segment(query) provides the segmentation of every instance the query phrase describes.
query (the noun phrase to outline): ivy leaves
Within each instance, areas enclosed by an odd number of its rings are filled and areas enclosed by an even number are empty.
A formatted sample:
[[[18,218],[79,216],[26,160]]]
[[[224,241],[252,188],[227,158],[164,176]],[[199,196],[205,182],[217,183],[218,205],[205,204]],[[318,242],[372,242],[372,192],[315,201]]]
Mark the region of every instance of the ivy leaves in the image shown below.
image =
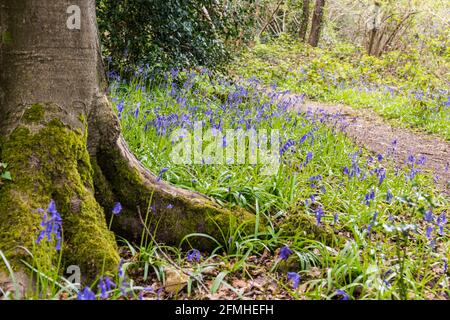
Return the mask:
[[[10,172],[6,170],[8,166],[6,163],[4,163],[0,162],[0,185],[2,184],[2,180],[12,180],[12,178]]]

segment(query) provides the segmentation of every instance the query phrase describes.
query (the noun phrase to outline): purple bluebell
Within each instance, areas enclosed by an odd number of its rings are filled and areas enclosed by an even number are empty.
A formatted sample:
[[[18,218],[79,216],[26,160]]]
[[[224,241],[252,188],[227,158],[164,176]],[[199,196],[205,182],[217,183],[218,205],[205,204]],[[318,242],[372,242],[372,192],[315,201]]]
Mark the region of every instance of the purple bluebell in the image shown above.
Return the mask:
[[[391,193],[390,189],[388,189],[386,195],[386,202],[389,203],[392,201],[393,197],[392,193]]]
[[[333,215],[334,219],[334,224],[337,224],[339,220],[339,216],[338,213],[336,213]]]
[[[158,181],[160,181],[162,179],[162,175],[169,170],[167,169],[169,168],[165,167],[161,169],[158,175],[157,180]]]
[[[174,208],[174,205],[173,204],[169,204],[165,207],[168,209],[170,209]]]
[[[95,294],[90,288],[86,286],[83,291],[78,291],[77,298],[77,300],[96,300],[96,298]]]
[[[445,235],[444,234],[444,228],[447,222],[446,213],[444,212],[440,215],[439,215],[436,222],[438,227],[439,227],[439,232],[437,233],[441,236]]]
[[[286,260],[290,257],[289,256],[294,252],[286,245],[282,247],[279,252],[279,256],[281,259],[282,260]]]
[[[122,207],[121,203],[117,202],[114,206],[112,210],[112,213],[115,215],[119,215],[121,212],[123,208]]]
[[[426,230],[426,237],[429,239],[431,239],[431,235],[434,228],[432,226],[428,226]]]
[[[188,262],[192,262],[195,261],[200,262],[201,258],[201,254],[199,250],[195,249],[191,249],[187,254],[187,260]]]
[[[324,215],[323,207],[321,205],[315,210],[314,211],[316,218],[316,224],[319,225],[321,224],[321,220]]]
[[[113,290],[111,289],[116,287],[116,285],[109,277],[105,276],[100,279],[98,287],[100,290],[102,299],[107,299],[109,296],[108,290],[109,291]]]
[[[366,205],[369,206],[370,206],[371,200],[372,202],[375,198],[375,192],[376,191],[372,190],[370,192],[365,195],[364,200]]]
[[[342,298],[339,300],[350,300],[350,296],[343,290],[342,289],[338,289],[337,291],[336,289],[336,295],[340,296]]]
[[[368,233],[370,233],[373,225],[376,221],[378,214],[378,212],[375,212],[370,223],[369,224],[367,229]]]
[[[433,221],[434,223],[434,218],[432,208],[431,208],[425,212],[424,217],[424,221],[432,223]]]
[[[56,241],[55,250],[58,251],[61,249],[61,242],[62,238],[61,234],[62,230],[62,219],[56,209],[56,205],[54,200],[51,200],[46,212],[42,208],[38,209],[38,212],[43,214],[40,224],[41,228],[42,228],[37,238],[36,243],[38,244],[46,237],[48,242],[52,241],[53,238]]]

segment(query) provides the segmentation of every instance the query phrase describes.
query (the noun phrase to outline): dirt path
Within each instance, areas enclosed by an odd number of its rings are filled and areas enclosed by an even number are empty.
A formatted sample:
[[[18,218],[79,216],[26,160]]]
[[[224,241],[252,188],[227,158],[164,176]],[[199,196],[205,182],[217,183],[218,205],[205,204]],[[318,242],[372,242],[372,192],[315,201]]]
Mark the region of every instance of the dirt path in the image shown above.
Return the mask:
[[[337,122],[330,119],[336,119],[337,114],[345,126],[344,132],[359,145],[375,153],[379,153],[385,156],[390,148],[392,150],[393,142],[396,141],[396,151],[394,154],[394,159],[397,164],[404,165],[410,154],[418,158],[425,155],[426,160],[423,166],[426,170],[431,170],[436,177],[439,188],[448,195],[450,195],[450,143],[436,136],[415,132],[409,129],[393,127],[379,116],[369,109],[362,109],[358,110],[344,105],[313,102],[309,101],[303,102],[301,97],[297,95],[289,95],[289,99],[294,99],[296,102],[292,104],[295,109],[302,112],[309,112],[327,118],[329,124]]]

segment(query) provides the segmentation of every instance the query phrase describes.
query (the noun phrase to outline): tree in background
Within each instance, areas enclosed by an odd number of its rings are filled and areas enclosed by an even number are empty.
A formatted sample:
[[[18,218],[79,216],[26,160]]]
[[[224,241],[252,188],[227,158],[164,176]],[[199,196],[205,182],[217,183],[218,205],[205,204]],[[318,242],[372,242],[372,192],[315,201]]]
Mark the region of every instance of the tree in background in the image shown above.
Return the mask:
[[[325,0],[316,0],[315,6],[312,19],[311,25],[311,29],[308,42],[311,46],[316,47],[318,46],[322,28],[323,28],[323,20],[325,4]]]

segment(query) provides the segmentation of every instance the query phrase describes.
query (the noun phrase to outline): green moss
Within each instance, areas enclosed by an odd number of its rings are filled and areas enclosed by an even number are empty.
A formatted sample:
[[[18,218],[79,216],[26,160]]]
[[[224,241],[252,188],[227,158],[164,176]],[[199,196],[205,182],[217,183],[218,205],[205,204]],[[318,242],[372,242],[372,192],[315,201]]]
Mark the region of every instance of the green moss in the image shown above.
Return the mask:
[[[309,239],[318,241],[330,246],[334,246],[338,240],[332,228],[325,224],[317,225],[316,219],[314,217],[310,216],[303,212],[295,210],[291,210],[286,219],[278,226],[282,231],[283,235],[287,237],[301,237]]]
[[[81,266],[84,278],[93,278],[101,269],[104,263],[106,271],[114,271],[118,261],[118,256],[113,234],[107,228],[102,208],[97,204],[93,194],[93,171],[90,165],[90,160],[86,145],[86,136],[77,131],[67,128],[58,120],[53,120],[38,132],[32,133],[25,126],[20,126],[5,140],[0,157],[10,164],[10,171],[15,176],[14,183],[6,184],[0,191],[0,247],[15,264],[24,256],[15,252],[18,245],[30,249],[34,247],[33,252],[39,263],[45,262],[46,268],[50,268],[55,264],[56,254],[53,244],[42,244],[34,246],[35,240],[39,231],[40,215],[35,211],[39,208],[46,208],[51,199],[55,200],[62,217],[64,238],[63,259],[64,264],[75,264]]]
[[[34,104],[26,110],[23,116],[23,120],[27,123],[39,122],[40,121],[44,118],[45,113],[44,106],[41,104]]]

